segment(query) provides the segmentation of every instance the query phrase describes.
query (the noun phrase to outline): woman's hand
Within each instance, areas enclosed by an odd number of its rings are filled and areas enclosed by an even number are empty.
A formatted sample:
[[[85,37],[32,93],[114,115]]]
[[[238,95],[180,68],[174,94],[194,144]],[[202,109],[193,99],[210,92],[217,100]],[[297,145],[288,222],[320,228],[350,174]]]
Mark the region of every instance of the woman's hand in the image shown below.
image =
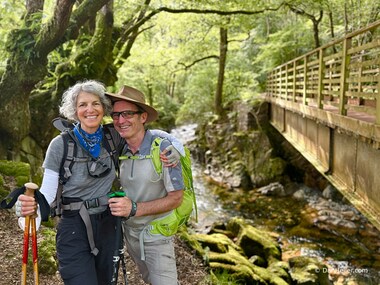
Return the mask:
[[[179,163],[181,155],[173,145],[169,145],[165,150],[160,153],[160,158],[163,163],[165,167],[174,167]]]
[[[23,217],[31,215],[35,213],[37,209],[37,203],[34,197],[27,196],[23,194],[19,196],[17,201],[15,204],[15,211],[17,216],[19,217]]]

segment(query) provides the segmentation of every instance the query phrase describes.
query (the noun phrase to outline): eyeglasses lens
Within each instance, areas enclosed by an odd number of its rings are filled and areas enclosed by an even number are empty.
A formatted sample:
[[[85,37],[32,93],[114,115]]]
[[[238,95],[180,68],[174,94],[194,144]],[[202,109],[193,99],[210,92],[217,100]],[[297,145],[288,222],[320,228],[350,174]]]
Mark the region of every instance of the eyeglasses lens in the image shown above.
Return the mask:
[[[120,115],[125,119],[129,119],[134,118],[132,117],[136,114],[140,114],[142,112],[138,111],[124,111],[120,112],[112,112],[111,115],[113,119],[114,120],[118,120],[120,116]]]

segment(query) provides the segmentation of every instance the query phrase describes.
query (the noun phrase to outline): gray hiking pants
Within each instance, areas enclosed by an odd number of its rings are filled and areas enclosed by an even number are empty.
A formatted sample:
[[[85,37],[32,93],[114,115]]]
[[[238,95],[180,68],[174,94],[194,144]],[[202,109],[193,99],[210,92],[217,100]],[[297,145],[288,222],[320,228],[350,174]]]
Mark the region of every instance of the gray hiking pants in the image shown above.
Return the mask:
[[[144,246],[145,260],[141,260],[141,251],[139,239],[131,236],[124,232],[126,240],[128,254],[132,257],[140,272],[145,282],[152,285],[178,285],[176,262],[173,242],[172,237],[163,237],[163,239],[154,241],[144,242]]]

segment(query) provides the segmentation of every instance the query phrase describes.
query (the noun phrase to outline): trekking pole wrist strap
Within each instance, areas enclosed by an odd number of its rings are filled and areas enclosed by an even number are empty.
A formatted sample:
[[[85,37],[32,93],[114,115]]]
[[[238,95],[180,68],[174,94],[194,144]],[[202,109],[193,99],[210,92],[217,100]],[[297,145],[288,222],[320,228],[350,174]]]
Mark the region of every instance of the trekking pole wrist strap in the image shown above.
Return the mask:
[[[137,211],[137,203],[135,201],[131,200],[131,210],[128,217],[126,218],[128,219],[134,216],[135,216],[135,215]]]

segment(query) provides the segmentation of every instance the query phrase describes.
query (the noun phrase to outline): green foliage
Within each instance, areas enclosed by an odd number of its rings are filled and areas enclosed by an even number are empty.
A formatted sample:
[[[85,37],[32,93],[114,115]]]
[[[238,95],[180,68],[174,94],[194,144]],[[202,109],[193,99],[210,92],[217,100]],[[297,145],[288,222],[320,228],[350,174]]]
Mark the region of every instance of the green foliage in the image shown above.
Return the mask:
[[[214,104],[213,100],[215,92],[216,76],[217,71],[214,65],[208,64],[204,64],[207,66],[202,66],[202,68],[191,74],[188,77],[186,84],[187,89],[184,90],[184,94],[185,100],[178,113],[176,123],[179,124],[191,123],[191,122],[195,123],[207,120],[211,116],[213,112]]]
[[[159,109],[161,123],[166,128],[178,123],[208,120],[214,111],[214,99],[217,81],[220,27],[225,28],[228,32],[228,49],[223,91],[223,107],[229,106],[232,101],[251,98],[264,90],[267,72],[274,67],[302,54],[314,48],[313,27],[311,20],[303,14],[297,14],[286,5],[275,11],[265,11],[266,7],[277,8],[283,1],[251,1],[235,0],[231,1],[187,0],[172,1],[166,0],[160,1],[152,0],[147,8],[140,0],[123,1],[117,0],[114,3],[114,23],[112,44],[114,58],[107,58],[105,62],[101,55],[92,54],[90,50],[98,47],[91,45],[97,36],[91,23],[86,23],[81,29],[77,39],[63,39],[62,44],[48,54],[48,66],[49,74],[36,85],[35,93],[42,92],[47,95],[60,96],[65,86],[84,78],[94,78],[113,83],[115,69],[119,68],[117,85],[108,87],[117,89],[124,84],[131,85],[140,89],[147,95],[147,100]],[[26,13],[23,1],[6,1],[0,5],[1,20],[0,23],[0,75],[4,69],[7,58],[16,51],[28,60],[38,58],[38,53],[34,53],[34,48],[44,24],[50,20],[56,4],[52,1],[45,1],[42,13],[36,13],[25,22],[20,16]],[[332,13],[335,37],[339,37],[346,32],[368,24],[378,19],[378,2],[369,0],[349,2],[340,0],[326,1],[294,1],[287,2],[295,8],[317,18],[321,9],[325,13],[318,27],[321,44],[329,42],[332,37],[328,13]],[[147,15],[162,7],[169,7],[173,9],[190,9],[224,11],[258,11],[250,15],[244,14],[222,15],[214,13],[180,13],[160,12],[142,25],[129,53],[123,59],[119,53],[128,46],[130,33],[124,38],[120,38],[124,30],[133,26],[138,15]],[[121,67],[112,65],[116,61],[124,62]],[[139,14],[143,8],[147,9],[146,14]]]
[[[9,190],[5,189],[4,184],[4,180],[3,175],[0,174],[0,200],[2,200],[9,194]]]
[[[216,271],[211,271],[210,274],[210,279],[212,280],[212,284],[235,285],[239,284],[243,284],[245,283],[241,283],[240,280],[236,280],[227,270],[218,270]]]
[[[2,160],[0,160],[0,173],[6,176],[12,176],[16,179],[17,186],[21,186],[28,182],[30,178],[30,165],[26,163],[21,162],[17,162]]]
[[[39,244],[38,252],[39,256],[39,272],[52,275],[56,273],[58,265],[56,258],[55,259],[56,253],[56,245],[55,238],[56,234],[55,230],[51,229],[42,229],[39,233],[40,236],[42,236],[42,240]]]
[[[34,37],[28,28],[23,28],[25,29],[21,29],[13,30],[11,31],[8,36],[8,40],[5,46],[6,50],[9,52],[11,52],[15,50],[18,50],[20,54],[25,54],[23,55],[27,58],[31,57],[31,56],[33,52],[33,47],[35,43]]]
[[[157,122],[160,128],[167,130],[170,130],[175,127],[176,114],[177,114],[179,108],[179,104],[175,102],[175,100],[166,94],[160,97],[157,105],[159,106],[157,109],[159,113],[159,119]]]
[[[20,17],[25,11],[24,5],[22,1],[3,1],[0,5],[0,13],[1,17],[0,24],[0,69],[5,68],[5,63],[8,56],[9,55],[5,47],[9,31],[15,28],[19,27],[20,21]]]

